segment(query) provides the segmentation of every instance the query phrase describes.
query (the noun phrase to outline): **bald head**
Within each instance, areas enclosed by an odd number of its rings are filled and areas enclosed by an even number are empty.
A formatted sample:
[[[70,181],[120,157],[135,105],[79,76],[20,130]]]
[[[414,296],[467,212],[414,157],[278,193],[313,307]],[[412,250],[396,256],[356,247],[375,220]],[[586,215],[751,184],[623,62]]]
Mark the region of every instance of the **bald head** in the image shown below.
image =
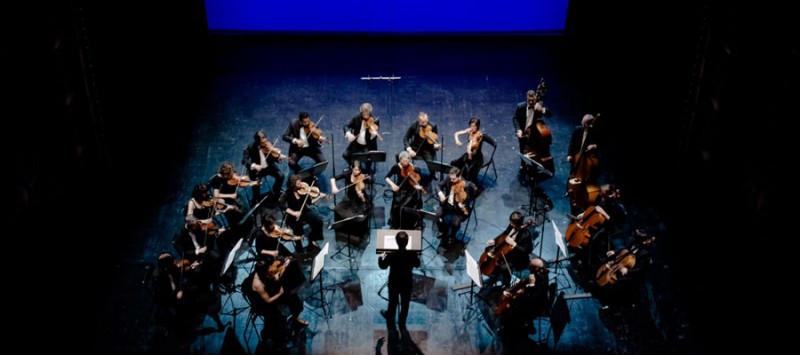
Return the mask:
[[[531,268],[533,268],[540,269],[545,267],[544,260],[540,258],[536,257],[538,258],[533,258],[530,263]]]

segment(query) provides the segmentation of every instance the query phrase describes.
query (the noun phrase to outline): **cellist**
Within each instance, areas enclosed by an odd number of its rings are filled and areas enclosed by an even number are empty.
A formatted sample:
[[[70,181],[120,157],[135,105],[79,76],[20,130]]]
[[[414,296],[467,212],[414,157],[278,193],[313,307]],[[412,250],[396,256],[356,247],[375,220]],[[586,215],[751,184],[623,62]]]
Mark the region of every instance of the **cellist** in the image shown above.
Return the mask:
[[[527,267],[530,259],[529,256],[533,248],[533,241],[536,237],[533,230],[529,228],[533,221],[523,222],[524,217],[522,213],[518,211],[513,211],[509,217],[509,223],[505,230],[498,236],[486,242],[487,247],[485,252],[486,256],[479,258],[484,261],[481,265],[482,272],[491,266],[491,264],[482,265],[491,262],[495,263],[495,267],[490,274],[494,277],[499,277],[504,287],[509,287],[511,280],[511,275],[509,270],[521,270]],[[508,244],[508,248],[503,246]]]

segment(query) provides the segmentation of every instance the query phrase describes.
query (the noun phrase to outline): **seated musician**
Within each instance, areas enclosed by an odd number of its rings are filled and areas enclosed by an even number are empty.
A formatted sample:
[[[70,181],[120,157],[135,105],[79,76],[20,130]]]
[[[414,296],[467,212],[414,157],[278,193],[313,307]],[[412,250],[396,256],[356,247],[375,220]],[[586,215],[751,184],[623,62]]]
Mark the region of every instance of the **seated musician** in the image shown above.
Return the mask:
[[[429,122],[428,114],[424,112],[419,112],[417,121],[408,128],[403,138],[405,146],[405,151],[409,153],[412,159],[420,159],[428,161],[435,160],[435,151],[440,149],[441,145],[437,140],[430,144],[430,138],[425,136],[428,130],[435,135],[438,135],[438,129],[436,125]]]
[[[184,258],[190,262],[198,262],[202,264],[202,273],[210,278],[210,280],[217,280],[221,270],[220,255],[217,248],[217,241],[216,232],[211,225],[203,223],[195,217],[191,215],[185,217],[185,224],[183,229],[175,241],[174,245],[177,250]]]
[[[291,324],[297,328],[307,326],[309,321],[301,319],[300,315],[304,309],[303,302],[294,290],[285,286],[284,274],[289,265],[293,263],[291,257],[282,262],[276,261],[270,263],[258,262],[253,273],[242,282],[242,292],[249,300],[254,313],[265,316],[262,335],[271,337],[276,344],[283,345],[285,340],[285,329],[283,321],[284,317],[278,307],[281,303],[287,305],[291,313]]]
[[[220,166],[217,173],[210,178],[207,185],[213,190],[213,199],[222,199],[224,203],[238,207],[225,213],[229,221],[239,221],[250,207],[250,200],[249,196],[250,187],[260,183],[251,181],[249,177],[236,174],[233,164],[229,162],[223,162]]]
[[[511,272],[522,270],[528,266],[529,262],[529,256],[533,248],[533,241],[535,237],[533,229],[529,228],[533,221],[523,222],[523,214],[518,211],[513,211],[509,218],[509,224],[505,230],[497,237],[486,242],[487,248],[487,252],[495,254],[487,256],[495,261],[497,266],[492,276],[499,277],[504,287],[509,287],[511,280]],[[508,251],[501,255],[494,255],[502,252],[502,248],[501,244],[507,244],[512,248]]]
[[[457,147],[461,147],[464,145],[458,136],[466,134],[468,137],[465,153],[457,159],[450,162],[451,165],[460,169],[463,171],[462,175],[465,179],[474,183],[478,181],[478,175],[484,160],[482,150],[482,145],[483,139],[480,130],[480,118],[474,117],[469,120],[469,128],[454,133],[454,140]]]
[[[193,215],[203,223],[214,223],[219,229],[219,233],[223,233],[228,228],[229,224],[225,213],[235,209],[235,206],[226,204],[219,199],[214,199],[210,196],[208,186],[204,184],[197,184],[192,191],[192,197],[187,203],[185,210],[185,216]]]
[[[436,213],[438,219],[439,237],[445,246],[452,244],[452,242],[460,228],[461,223],[468,218],[470,213],[469,209],[471,200],[474,198],[477,188],[472,182],[467,181],[462,178],[460,169],[453,167],[449,173],[449,179],[445,179],[437,185],[439,188],[438,197],[440,201],[440,206]]]
[[[414,176],[420,176],[420,171],[418,167],[414,166],[411,162],[410,154],[405,151],[399,153],[399,162],[391,167],[385,177],[385,181],[394,193],[391,209],[391,215],[389,223],[392,229],[417,229],[420,225],[420,218],[418,214],[410,213],[405,209],[422,209],[422,199],[420,194],[424,189]]]
[[[270,214],[264,214],[262,218],[262,227],[255,232],[255,247],[260,260],[270,263],[280,257],[285,257],[294,255],[281,243],[281,240],[286,241],[293,241],[298,242],[302,240],[302,237],[293,235],[291,230],[282,230],[275,223],[275,218]]]
[[[311,197],[306,183],[302,182],[298,175],[292,175],[288,180],[287,185],[287,189],[280,199],[280,206],[285,206],[286,220],[287,225],[293,230],[294,235],[299,236],[304,236],[303,224],[308,224],[311,228],[308,247],[318,248],[317,241],[323,240],[323,221],[317,212],[311,205],[327,195],[320,193],[315,197]],[[300,253],[304,251],[301,240],[295,241],[295,248],[296,252]]]
[[[353,159],[350,164],[350,168],[331,178],[330,181],[332,188],[332,193],[336,194],[341,191],[336,184],[336,180],[343,180],[345,188],[345,199],[337,205],[337,209],[341,207],[350,209],[355,214],[367,214],[371,209],[371,199],[368,195],[367,184],[370,183],[368,175],[362,173],[361,165],[358,159]]]
[[[311,127],[312,123],[308,112],[300,112],[298,119],[291,122],[282,136],[283,141],[291,144],[289,150],[287,163],[289,167],[295,174],[301,170],[299,163],[300,159],[307,156],[313,159],[315,163],[319,163],[325,160],[320,148],[322,142],[327,141],[322,135],[315,139]]]
[[[359,113],[352,117],[350,122],[343,127],[345,133],[345,137],[349,143],[342,156],[349,165],[353,159],[353,154],[360,153],[365,153],[371,151],[377,150],[377,140],[379,136],[379,132],[368,126],[368,122],[372,121],[376,127],[380,124],[379,120],[374,118],[372,115],[373,106],[369,103],[362,103],[359,108]],[[371,167],[362,167],[369,171]]]
[[[284,183],[285,177],[278,167],[278,165],[284,157],[272,144],[264,132],[260,130],[254,134],[254,142],[247,146],[244,151],[242,160],[242,164],[247,167],[249,179],[253,181],[260,181],[265,180],[267,176],[271,176],[275,179],[272,188],[272,193],[267,201],[272,203],[276,202],[281,194],[281,189]],[[256,185],[252,187],[253,193],[253,201],[258,202],[262,198],[260,185]]]
[[[511,337],[524,336],[535,331],[532,320],[534,318],[533,311],[531,306],[534,299],[534,290],[538,280],[534,274],[530,274],[528,277],[519,281],[511,288],[504,290],[501,296],[496,313],[499,313],[500,327],[497,334],[503,337]]]

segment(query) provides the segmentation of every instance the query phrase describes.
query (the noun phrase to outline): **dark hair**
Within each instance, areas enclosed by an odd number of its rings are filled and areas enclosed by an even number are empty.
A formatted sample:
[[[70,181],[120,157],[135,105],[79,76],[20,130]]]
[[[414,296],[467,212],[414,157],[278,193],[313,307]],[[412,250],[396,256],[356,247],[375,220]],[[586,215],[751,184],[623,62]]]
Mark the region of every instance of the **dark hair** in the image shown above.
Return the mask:
[[[270,227],[274,226],[275,222],[276,221],[274,216],[271,214],[264,214],[262,218],[262,226],[266,226],[269,225]]]
[[[400,249],[405,250],[409,240],[408,234],[404,231],[401,231],[397,233],[396,238],[396,242],[399,248]]]
[[[310,116],[311,115],[307,112],[303,111],[299,113],[299,119],[309,118]]]
[[[262,131],[264,130],[258,130],[254,135],[254,141],[258,143],[259,142],[260,142],[262,138],[266,138],[266,134]]]
[[[476,117],[472,117],[469,121],[468,123],[470,124],[475,123],[476,127],[476,128],[480,128],[481,122],[480,124],[480,119]]]
[[[509,218],[510,222],[511,222],[516,225],[521,225],[523,221],[523,217],[524,217],[522,213],[518,211],[513,211],[510,216]]]
[[[209,189],[207,185],[203,184],[197,184],[194,188],[192,193],[192,197],[196,199],[199,199],[203,193],[208,193]]]

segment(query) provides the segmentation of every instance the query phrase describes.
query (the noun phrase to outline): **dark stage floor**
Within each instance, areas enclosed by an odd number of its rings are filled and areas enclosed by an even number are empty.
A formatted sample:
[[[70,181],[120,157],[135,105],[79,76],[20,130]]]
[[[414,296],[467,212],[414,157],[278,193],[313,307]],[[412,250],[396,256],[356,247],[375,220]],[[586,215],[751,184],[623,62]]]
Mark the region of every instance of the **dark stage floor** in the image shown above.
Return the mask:
[[[589,294],[564,301],[569,312],[555,320],[564,323],[563,331],[554,332],[548,316],[536,320],[536,333],[508,339],[497,335],[498,322],[493,312],[501,289],[489,285],[470,296],[469,288],[453,290],[471,281],[466,273],[465,252],[478,259],[486,241],[501,234],[511,212],[518,209],[536,221],[535,254],[550,262],[557,259],[556,232],[564,233],[571,221],[564,188],[568,173],[566,154],[570,134],[585,113],[604,110],[577,74],[585,70],[563,50],[562,38],[520,38],[515,45],[500,45],[489,39],[346,39],[334,43],[298,38],[271,40],[247,38],[218,38],[211,40],[207,93],[194,110],[198,117],[173,117],[186,125],[185,160],[169,163],[174,169],[164,172],[165,195],[149,197],[158,200],[141,223],[132,227],[127,252],[115,266],[112,286],[105,304],[106,352],[149,352],[176,351],[218,353],[233,349],[262,350],[257,335],[262,323],[248,324],[248,307],[239,292],[228,290],[213,297],[221,306],[222,330],[202,311],[179,332],[157,323],[143,276],[162,251],[175,252],[170,242],[183,225],[182,209],[196,183],[206,182],[222,162],[231,161],[239,169],[242,150],[259,128],[273,138],[279,136],[300,111],[308,111],[314,119],[324,115],[320,126],[335,142],[322,148],[331,163],[320,177],[322,192],[330,192],[329,178],[345,167],[341,154],[346,145],[340,129],[363,102],[371,102],[382,123],[380,149],[392,157],[402,149],[402,135],[420,111],[426,111],[444,139],[443,161],[449,162],[464,152],[453,144],[453,132],[467,128],[469,117],[480,117],[483,131],[498,140],[493,169],[489,168],[472,218],[453,247],[442,247],[430,220],[423,231],[423,266],[416,270],[408,329],[399,342],[400,353],[449,354],[485,354],[545,352],[566,353],[690,353],[696,351],[685,337],[690,325],[662,249],[664,240],[657,240],[646,258],[641,258],[640,281],[621,298],[596,289],[589,281],[596,271],[581,266],[585,261],[578,258],[551,264],[551,281],[565,296]],[[376,232],[386,227],[390,200],[384,197],[385,186],[376,185],[372,198],[375,206],[370,237],[333,257],[348,242],[326,228],[324,237],[330,248],[321,276],[326,308],[319,300],[319,280],[301,287],[298,294],[307,299],[302,317],[311,322],[290,342],[288,353],[339,354],[373,354],[380,338],[389,336],[379,310],[387,308],[386,271],[377,268]],[[549,84],[545,102],[555,116],[546,120],[553,135],[552,153],[556,160],[556,176],[538,185],[552,203],[552,209],[537,213],[525,205],[545,206],[544,198],[531,199],[532,188],[518,179],[517,143],[511,121],[516,103],[524,101],[526,90],[535,88],[541,77]],[[632,229],[641,228],[661,238],[668,228],[650,206],[633,191],[626,191],[626,181],[615,172],[622,154],[614,140],[608,138],[601,181],[617,183],[622,190],[623,218],[607,231],[609,240],[591,245],[598,250],[619,249],[630,245]],[[234,259],[236,285],[252,270],[252,254],[240,251]],[[321,200],[316,206],[327,227],[333,220],[333,201]],[[382,181],[392,162],[377,163],[376,180]],[[425,202],[425,210],[435,211],[439,203],[434,198]],[[400,77],[393,80],[363,80],[367,77]],[[280,212],[264,207],[255,214]],[[491,156],[491,147],[484,146],[485,160]],[[304,262],[303,271],[310,272],[310,262]],[[285,161],[280,168],[288,175]]]

